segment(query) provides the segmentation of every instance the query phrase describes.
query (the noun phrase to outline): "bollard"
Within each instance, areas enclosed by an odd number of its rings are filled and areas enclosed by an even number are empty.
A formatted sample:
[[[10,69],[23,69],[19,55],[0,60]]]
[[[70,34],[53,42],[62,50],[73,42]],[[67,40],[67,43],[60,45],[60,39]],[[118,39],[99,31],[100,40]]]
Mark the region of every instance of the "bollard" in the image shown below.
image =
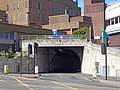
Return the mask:
[[[4,73],[7,74],[8,74],[8,65],[4,65]]]

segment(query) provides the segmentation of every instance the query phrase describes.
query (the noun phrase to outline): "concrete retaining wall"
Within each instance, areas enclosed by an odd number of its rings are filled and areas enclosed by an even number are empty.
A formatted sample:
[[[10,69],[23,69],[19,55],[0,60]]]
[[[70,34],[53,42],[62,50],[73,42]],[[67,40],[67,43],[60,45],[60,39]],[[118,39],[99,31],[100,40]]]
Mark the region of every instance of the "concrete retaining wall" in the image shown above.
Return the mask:
[[[19,73],[20,71],[20,59],[19,58],[17,59],[10,59],[4,58],[0,58],[0,72],[2,72],[3,74],[4,70],[4,65],[8,65],[8,73]],[[22,64],[23,65],[22,70],[23,73],[28,73],[28,68],[27,59],[23,59]],[[30,73],[33,73],[34,72],[33,63],[33,59],[30,59]]]
[[[104,71],[105,63],[105,55],[102,55],[101,52],[101,46],[99,45],[94,44],[90,43],[86,43],[84,42],[85,47],[84,48],[83,62],[82,65],[82,73],[93,74],[93,73],[96,68],[96,64],[95,66],[96,62],[98,64],[99,62],[98,69],[99,70],[97,74],[97,75],[101,75],[104,76],[105,74],[105,69]],[[116,76],[116,70],[120,69],[120,49],[117,49],[109,47],[107,49],[107,59],[108,63],[107,61],[108,67],[108,76]]]

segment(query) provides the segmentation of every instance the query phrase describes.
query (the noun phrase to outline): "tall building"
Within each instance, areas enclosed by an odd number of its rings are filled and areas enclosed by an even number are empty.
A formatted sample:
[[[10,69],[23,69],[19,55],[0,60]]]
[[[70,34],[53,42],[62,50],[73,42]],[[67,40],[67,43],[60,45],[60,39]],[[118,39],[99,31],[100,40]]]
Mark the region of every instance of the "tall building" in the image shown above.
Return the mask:
[[[63,14],[65,13],[65,9],[69,9],[67,11],[69,12],[66,12],[72,16],[82,15],[81,14],[81,10],[78,6],[78,0],[76,0],[76,2],[72,0],[0,0],[0,10],[6,11],[7,16],[8,15],[7,19],[8,17],[8,23],[11,24],[23,25],[27,26],[36,27],[40,27],[41,29],[42,25],[43,24],[47,24],[48,22],[48,16],[53,15]]]
[[[93,35],[94,39],[100,39],[102,33],[102,29],[104,29],[105,25],[105,0],[84,0],[84,15],[87,16],[91,17],[93,29]]]
[[[113,3],[107,6],[106,11],[106,19],[108,23],[106,29],[106,31],[109,35],[109,42],[110,46],[119,47],[120,47],[120,12],[119,14],[120,8],[120,1]]]

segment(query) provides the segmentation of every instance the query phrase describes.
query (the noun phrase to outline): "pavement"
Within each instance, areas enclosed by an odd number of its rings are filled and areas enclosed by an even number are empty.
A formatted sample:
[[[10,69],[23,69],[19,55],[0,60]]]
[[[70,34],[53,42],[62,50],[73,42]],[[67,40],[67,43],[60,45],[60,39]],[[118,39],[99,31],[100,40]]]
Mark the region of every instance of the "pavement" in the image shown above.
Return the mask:
[[[107,84],[118,86],[120,86],[120,76],[119,78],[113,77],[109,77],[111,76],[107,77],[107,81],[104,75],[104,77],[102,76],[96,75],[98,76],[94,77],[91,75],[87,74],[83,74],[86,79],[93,81],[99,82],[103,82]]]

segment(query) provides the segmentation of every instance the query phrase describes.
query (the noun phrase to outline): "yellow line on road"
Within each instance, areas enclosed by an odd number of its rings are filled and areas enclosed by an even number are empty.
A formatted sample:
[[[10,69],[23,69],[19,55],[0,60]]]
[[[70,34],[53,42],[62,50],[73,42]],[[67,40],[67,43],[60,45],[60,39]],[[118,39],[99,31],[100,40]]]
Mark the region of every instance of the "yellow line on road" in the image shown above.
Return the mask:
[[[63,86],[72,90],[77,90],[79,89],[66,85],[65,84],[54,81],[50,81],[53,83],[57,84],[61,86]]]
[[[21,81],[15,77],[13,77],[14,79],[22,85],[29,89],[30,90],[35,90],[31,88],[26,84]]]

